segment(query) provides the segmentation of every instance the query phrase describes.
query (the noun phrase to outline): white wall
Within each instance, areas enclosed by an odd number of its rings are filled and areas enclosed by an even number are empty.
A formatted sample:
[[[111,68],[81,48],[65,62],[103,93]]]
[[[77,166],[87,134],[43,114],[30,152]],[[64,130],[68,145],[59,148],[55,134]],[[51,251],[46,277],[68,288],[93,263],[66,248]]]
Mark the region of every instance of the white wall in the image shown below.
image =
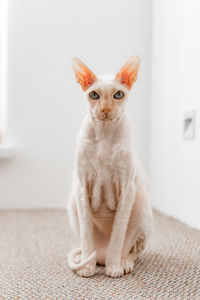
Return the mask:
[[[4,2],[0,1],[0,135],[1,137],[2,129],[2,97],[3,97],[2,92],[2,88],[3,72],[3,56],[2,52],[3,42],[3,32],[4,28],[3,23],[3,3]]]
[[[200,228],[200,130],[200,121],[199,117],[200,111],[200,90],[199,86],[200,76],[200,4],[198,0],[189,1],[191,0],[153,0],[153,27],[152,90],[151,125],[151,145],[150,164],[152,188],[152,200],[155,207],[168,214],[178,218],[193,226]],[[184,141],[182,136],[183,130],[183,114],[189,110],[196,110],[196,139],[193,141]]]
[[[149,125],[149,77],[151,30],[151,1],[145,0],[108,1],[104,0],[99,1],[33,0],[8,0],[9,4],[8,13],[9,26],[8,31],[8,134],[16,145],[17,149],[16,157],[11,160],[0,161],[0,208],[26,208],[49,207],[61,207],[65,206],[71,180],[76,135],[86,110],[82,100],[80,88],[75,82],[71,67],[71,57],[77,56],[87,63],[97,73],[107,73],[116,72],[121,66],[133,53],[137,53],[141,56],[142,64],[138,81],[129,103],[129,109],[135,128],[137,148],[147,170],[148,169]]]
[[[7,1],[5,0],[1,0],[0,3],[0,144],[5,133],[6,129],[6,118],[7,98],[7,26],[8,28],[7,19]]]

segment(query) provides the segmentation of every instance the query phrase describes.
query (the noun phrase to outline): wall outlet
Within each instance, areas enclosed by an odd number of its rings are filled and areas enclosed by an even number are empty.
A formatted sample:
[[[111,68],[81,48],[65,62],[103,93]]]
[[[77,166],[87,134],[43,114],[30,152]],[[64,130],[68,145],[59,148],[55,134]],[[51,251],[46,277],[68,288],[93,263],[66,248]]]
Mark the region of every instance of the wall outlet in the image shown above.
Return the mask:
[[[195,112],[194,110],[192,111],[185,112],[184,116],[183,125],[183,139],[186,140],[194,140],[195,138]]]

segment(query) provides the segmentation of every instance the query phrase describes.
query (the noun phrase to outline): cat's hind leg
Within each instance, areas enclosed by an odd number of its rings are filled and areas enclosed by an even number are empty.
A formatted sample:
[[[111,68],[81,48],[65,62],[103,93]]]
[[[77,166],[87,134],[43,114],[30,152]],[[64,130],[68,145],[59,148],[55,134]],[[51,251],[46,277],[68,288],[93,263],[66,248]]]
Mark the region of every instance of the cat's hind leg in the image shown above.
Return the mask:
[[[125,275],[126,274],[130,273],[133,271],[135,262],[139,255],[141,254],[145,247],[145,237],[141,235],[139,235],[135,240],[135,242],[132,247],[132,248],[126,257],[122,257],[121,262],[121,266],[123,267]]]
[[[80,235],[79,222],[77,209],[73,194],[71,194],[68,203],[67,208],[67,212],[69,223],[70,226],[73,232],[77,238],[80,238]]]
[[[129,252],[129,254],[125,257],[121,259],[121,265],[124,270],[124,273],[127,274],[132,272],[134,268],[134,257],[133,252]]]

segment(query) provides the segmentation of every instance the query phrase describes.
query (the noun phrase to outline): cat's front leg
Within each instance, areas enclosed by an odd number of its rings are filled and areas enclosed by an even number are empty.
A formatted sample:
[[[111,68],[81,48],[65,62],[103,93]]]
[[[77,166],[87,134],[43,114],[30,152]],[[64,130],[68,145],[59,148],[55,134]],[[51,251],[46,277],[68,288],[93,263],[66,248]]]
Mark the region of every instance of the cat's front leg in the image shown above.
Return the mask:
[[[124,269],[121,265],[121,256],[125,237],[128,223],[134,201],[135,195],[135,184],[131,184],[125,189],[121,188],[121,196],[118,203],[115,216],[111,235],[106,258],[106,275],[112,277],[121,277],[124,273]]]
[[[94,242],[93,237],[93,226],[92,215],[86,186],[79,186],[77,189],[77,207],[79,222],[80,232],[81,248],[82,252],[81,259],[83,261],[87,259],[91,254],[95,252]],[[96,258],[95,258],[77,271],[77,274],[84,277],[89,277],[94,275],[96,271]]]

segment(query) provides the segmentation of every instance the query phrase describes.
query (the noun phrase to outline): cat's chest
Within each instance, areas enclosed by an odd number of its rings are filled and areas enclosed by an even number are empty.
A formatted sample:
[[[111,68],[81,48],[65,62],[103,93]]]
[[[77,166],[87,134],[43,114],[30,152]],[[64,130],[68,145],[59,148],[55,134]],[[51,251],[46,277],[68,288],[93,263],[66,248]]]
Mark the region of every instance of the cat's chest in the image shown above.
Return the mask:
[[[118,171],[128,163],[127,158],[131,159],[130,158],[130,150],[128,144],[122,141],[114,142],[104,139],[97,141],[87,140],[82,144],[82,148],[81,165],[90,169],[99,171],[102,170],[106,171],[107,170],[113,171],[116,170]]]
[[[91,149],[93,156],[102,166],[105,166],[110,163],[109,162],[112,156],[113,159],[115,155],[114,147],[115,149],[115,145],[108,141],[104,139],[101,139],[103,140],[96,142],[98,143],[93,143],[93,145]]]

